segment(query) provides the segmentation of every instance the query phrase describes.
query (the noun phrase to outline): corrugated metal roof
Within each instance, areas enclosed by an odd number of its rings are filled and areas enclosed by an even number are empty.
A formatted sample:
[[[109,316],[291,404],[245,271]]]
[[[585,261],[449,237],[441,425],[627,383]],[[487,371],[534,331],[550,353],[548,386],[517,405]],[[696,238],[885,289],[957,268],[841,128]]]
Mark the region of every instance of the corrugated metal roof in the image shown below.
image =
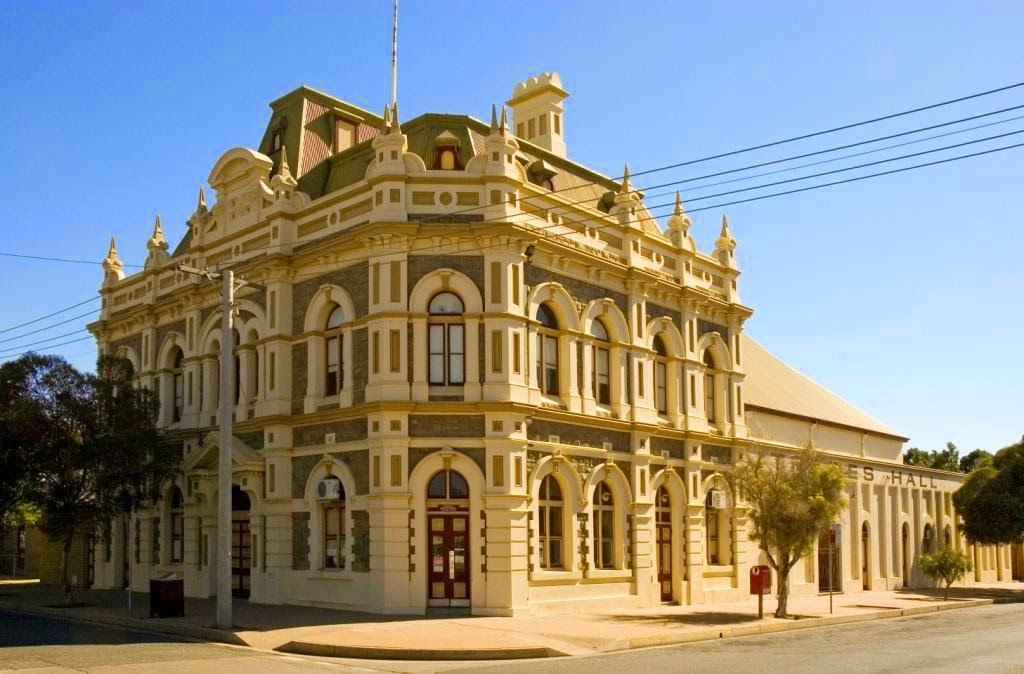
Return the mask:
[[[903,437],[891,428],[854,406],[826,388],[797,371],[773,355],[751,337],[743,333],[741,359],[746,375],[743,388],[744,400],[746,404],[818,420],[852,427],[898,437]]]

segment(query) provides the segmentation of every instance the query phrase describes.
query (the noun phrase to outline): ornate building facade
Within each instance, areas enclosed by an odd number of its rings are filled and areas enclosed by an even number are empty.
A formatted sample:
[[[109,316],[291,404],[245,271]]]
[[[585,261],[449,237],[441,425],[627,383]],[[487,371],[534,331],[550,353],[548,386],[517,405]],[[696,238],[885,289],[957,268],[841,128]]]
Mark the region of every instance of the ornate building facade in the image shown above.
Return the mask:
[[[142,385],[159,392],[162,424],[182,445],[183,472],[153,509],[112,526],[96,549],[95,584],[104,587],[137,586],[169,571],[182,574],[190,596],[211,596],[215,588],[219,353],[223,339],[233,343],[233,577],[236,593],[258,602],[318,605],[388,613],[421,613],[432,607],[464,606],[479,614],[513,615],[572,605],[632,606],[736,600],[746,594],[749,565],[762,562],[732,483],[732,468],[746,452],[820,450],[849,471],[848,499],[832,582],[847,592],[923,584],[916,562],[922,552],[946,542],[963,548],[951,501],[959,476],[901,465],[903,437],[778,361],[742,330],[753,311],[742,303],[735,241],[724,218],[712,252],[698,251],[679,200],[663,232],[628,179],[616,182],[566,158],[564,99],[568,96],[556,74],[543,74],[516,85],[512,99],[485,123],[468,116],[425,114],[400,125],[396,105],[381,117],[305,86],[277,100],[258,149],[234,148],[219,158],[207,179],[217,198],[209,208],[203,192],[183,238],[172,253],[157,219],[144,270],[126,277],[113,240],[104,263],[101,318],[90,326],[101,351],[131,358]],[[209,269],[228,267],[260,287],[244,287],[236,297],[234,334],[220,334],[220,285],[177,270],[178,263]],[[971,548],[979,565],[969,582],[1008,579],[1019,570],[1008,548]],[[827,557],[812,556],[793,571],[794,594],[822,590]]]

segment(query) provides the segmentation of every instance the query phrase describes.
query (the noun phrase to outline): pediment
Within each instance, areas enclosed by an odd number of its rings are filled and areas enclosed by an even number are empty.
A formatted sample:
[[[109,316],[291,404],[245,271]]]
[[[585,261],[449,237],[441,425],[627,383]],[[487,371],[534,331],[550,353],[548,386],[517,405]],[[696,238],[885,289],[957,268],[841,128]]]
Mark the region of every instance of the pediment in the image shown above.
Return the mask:
[[[184,463],[184,471],[203,470],[217,470],[219,462],[219,455],[220,447],[217,434],[210,432],[204,439],[203,443],[193,450]],[[241,470],[263,470],[263,460],[259,453],[237,437],[232,435],[231,457],[232,461],[232,471]]]

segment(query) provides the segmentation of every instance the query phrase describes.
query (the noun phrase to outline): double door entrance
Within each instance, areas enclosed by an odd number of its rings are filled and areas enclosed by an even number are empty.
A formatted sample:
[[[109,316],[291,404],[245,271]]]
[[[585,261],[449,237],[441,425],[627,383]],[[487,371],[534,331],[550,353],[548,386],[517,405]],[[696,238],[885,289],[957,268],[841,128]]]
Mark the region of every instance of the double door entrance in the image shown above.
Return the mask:
[[[248,598],[250,594],[251,552],[251,539],[249,521],[248,517],[241,519],[232,519],[231,547],[232,577],[232,596],[240,598]]]
[[[428,550],[428,607],[468,607],[470,603],[469,546],[469,513],[456,511],[454,512],[428,512],[427,520],[429,541]]]

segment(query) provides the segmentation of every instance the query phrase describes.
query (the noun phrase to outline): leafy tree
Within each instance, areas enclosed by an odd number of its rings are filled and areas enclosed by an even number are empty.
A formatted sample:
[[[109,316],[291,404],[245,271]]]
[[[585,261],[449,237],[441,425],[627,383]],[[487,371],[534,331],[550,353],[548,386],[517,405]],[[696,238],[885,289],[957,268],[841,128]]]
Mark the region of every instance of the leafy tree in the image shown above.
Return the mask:
[[[969,474],[965,482],[953,495],[953,501],[964,522],[960,527],[970,542],[985,544],[1010,544],[1024,541],[1024,438],[1022,441],[999,450],[990,462],[982,460],[977,468]]]
[[[156,498],[158,487],[177,469],[180,453],[164,441],[155,424],[159,404],[151,391],[134,387],[132,365],[125,359],[104,356],[99,360],[97,375],[79,372],[62,358],[54,356],[28,356],[20,403],[31,412],[23,416],[40,421],[45,432],[39,433],[14,423],[3,432],[24,433],[32,439],[25,448],[34,458],[32,500],[42,512],[40,527],[45,535],[62,544],[63,554],[61,575],[67,606],[75,603],[68,577],[68,558],[76,534],[91,532],[117,516]]]
[[[38,459],[32,449],[41,439],[45,431],[44,420],[40,415],[37,407],[29,403],[28,392],[39,383],[32,375],[43,361],[40,356],[27,356],[18,360],[5,362],[0,367],[0,464],[3,468],[0,472],[0,536],[7,530],[31,523],[31,514],[35,512],[29,503],[29,493],[33,480],[35,465]]]
[[[991,453],[981,449],[975,449],[960,459],[959,466],[960,473],[970,473],[986,461],[990,462],[993,456]]]
[[[751,527],[751,539],[757,541],[778,577],[778,605],[775,616],[779,618],[787,617],[790,571],[797,562],[812,551],[822,528],[832,522],[845,504],[844,490],[846,477],[837,465],[825,463],[818,454],[808,449],[793,457],[775,457],[770,461],[759,455],[749,455],[739,464],[735,475],[737,483],[747,503]]]
[[[911,447],[904,451],[904,464],[909,465],[913,465],[923,467],[931,467],[931,454],[927,451],[915,447]]]
[[[936,552],[924,554],[920,557],[919,564],[921,571],[927,576],[937,581],[944,583],[944,599],[948,599],[948,590],[953,583],[962,579],[966,573],[972,570],[972,563],[968,556],[961,552],[954,549],[949,545]]]
[[[931,452],[931,458],[930,467],[935,469],[953,472],[959,472],[959,451],[953,442],[947,442],[945,448]]]

